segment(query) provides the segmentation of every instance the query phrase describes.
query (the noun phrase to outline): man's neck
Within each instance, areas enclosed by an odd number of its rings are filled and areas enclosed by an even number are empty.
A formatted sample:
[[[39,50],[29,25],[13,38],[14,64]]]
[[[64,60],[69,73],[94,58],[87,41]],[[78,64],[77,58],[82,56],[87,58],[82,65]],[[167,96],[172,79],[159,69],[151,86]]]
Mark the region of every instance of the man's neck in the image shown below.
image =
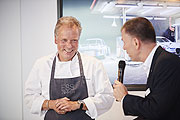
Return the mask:
[[[145,44],[142,46],[141,53],[141,61],[144,62],[145,62],[145,61],[153,49],[156,45],[156,43],[148,43],[150,44]]]

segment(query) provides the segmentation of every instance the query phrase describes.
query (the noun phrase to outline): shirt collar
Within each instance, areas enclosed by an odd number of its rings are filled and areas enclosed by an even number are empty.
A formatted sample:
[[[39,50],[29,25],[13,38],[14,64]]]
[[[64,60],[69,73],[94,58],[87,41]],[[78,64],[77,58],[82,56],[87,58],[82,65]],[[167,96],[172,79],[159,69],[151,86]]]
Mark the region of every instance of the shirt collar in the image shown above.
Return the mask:
[[[74,61],[78,60],[77,52],[78,53],[77,51],[76,53],[72,60],[68,61],[65,62],[68,62]],[[56,56],[56,58],[58,62],[62,62],[63,64],[64,60],[63,62],[59,60],[58,53],[57,51]]]
[[[156,45],[152,50],[151,52],[146,59],[142,66],[143,66],[143,68],[145,71],[147,75],[148,78],[149,74],[149,71],[151,66],[152,60],[156,50],[158,47],[158,45]]]

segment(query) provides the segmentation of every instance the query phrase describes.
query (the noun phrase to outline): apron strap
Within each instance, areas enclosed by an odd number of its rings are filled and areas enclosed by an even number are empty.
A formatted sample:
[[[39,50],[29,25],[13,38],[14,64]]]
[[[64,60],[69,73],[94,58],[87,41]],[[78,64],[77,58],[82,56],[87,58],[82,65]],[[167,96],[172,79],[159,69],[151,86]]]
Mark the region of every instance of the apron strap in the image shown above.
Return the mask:
[[[79,62],[80,73],[80,76],[83,77],[84,76],[84,72],[82,62],[81,57],[79,52],[77,53]]]
[[[55,67],[56,61],[56,57],[55,55],[52,66],[51,79],[54,79]]]

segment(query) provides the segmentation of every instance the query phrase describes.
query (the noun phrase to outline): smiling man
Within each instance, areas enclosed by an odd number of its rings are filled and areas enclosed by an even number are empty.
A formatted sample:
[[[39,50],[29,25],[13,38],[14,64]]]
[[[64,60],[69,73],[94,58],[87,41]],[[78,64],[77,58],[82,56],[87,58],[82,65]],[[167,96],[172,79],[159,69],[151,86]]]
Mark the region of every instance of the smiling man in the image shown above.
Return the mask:
[[[68,61],[72,60],[72,59],[76,53],[78,48],[78,43],[81,31],[81,28],[78,29],[78,27],[72,24],[65,24],[63,25],[59,24],[58,26],[58,23],[55,31],[55,43],[57,44],[59,59],[62,61]]]
[[[113,101],[113,91],[110,82],[103,66],[101,62],[95,58],[82,54],[78,52],[78,45],[81,32],[82,28],[79,22],[76,18],[72,17],[63,17],[58,20],[55,29],[55,43],[57,46],[58,52],[54,54],[47,56],[41,58],[37,60],[30,73],[25,85],[25,102],[30,109],[30,112],[34,114],[39,114],[43,119],[48,120],[90,120],[94,119],[111,108]]]

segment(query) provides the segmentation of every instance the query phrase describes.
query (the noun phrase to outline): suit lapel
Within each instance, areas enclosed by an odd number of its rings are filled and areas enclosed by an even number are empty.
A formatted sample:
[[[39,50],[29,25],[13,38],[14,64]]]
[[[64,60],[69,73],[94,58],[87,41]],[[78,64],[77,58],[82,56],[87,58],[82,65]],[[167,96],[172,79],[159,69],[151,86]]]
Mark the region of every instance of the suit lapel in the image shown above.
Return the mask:
[[[149,75],[147,79],[147,87],[148,89],[151,85],[153,81],[151,79],[154,68],[154,67],[156,64],[156,62],[159,56],[163,50],[163,48],[159,46],[155,52],[154,56],[153,57],[153,58],[149,72]]]

